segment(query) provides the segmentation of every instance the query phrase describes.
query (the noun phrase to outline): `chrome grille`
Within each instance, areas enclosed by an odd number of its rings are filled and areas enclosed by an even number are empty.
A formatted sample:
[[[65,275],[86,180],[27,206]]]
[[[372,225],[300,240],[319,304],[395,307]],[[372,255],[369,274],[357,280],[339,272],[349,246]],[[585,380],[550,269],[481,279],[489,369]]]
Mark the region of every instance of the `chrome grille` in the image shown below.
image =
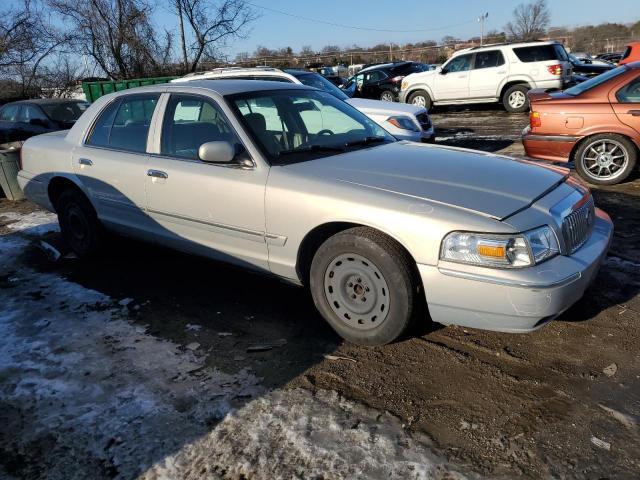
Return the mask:
[[[593,227],[595,215],[593,197],[589,197],[586,203],[567,215],[563,220],[562,227],[562,231],[567,254],[571,254],[578,250],[587,240],[591,233]]]

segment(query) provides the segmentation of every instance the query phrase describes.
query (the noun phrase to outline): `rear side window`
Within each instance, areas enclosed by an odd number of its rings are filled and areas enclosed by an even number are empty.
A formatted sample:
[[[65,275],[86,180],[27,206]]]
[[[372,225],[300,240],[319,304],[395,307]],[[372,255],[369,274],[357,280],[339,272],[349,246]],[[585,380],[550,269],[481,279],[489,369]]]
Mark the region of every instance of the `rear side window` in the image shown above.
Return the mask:
[[[490,68],[500,66],[504,64],[504,58],[502,54],[498,49],[493,51],[485,51],[476,53],[474,68],[477,69]]]
[[[127,96],[113,102],[103,111],[95,125],[89,138],[86,143],[95,146],[108,147],[136,152],[145,152],[150,122],[160,94]]]
[[[47,121],[47,117],[44,114],[40,108],[30,105],[23,105],[22,111],[20,115],[19,121],[27,123],[31,120],[37,119],[38,120]]]
[[[366,83],[379,81],[384,79],[388,77],[387,76],[383,71],[375,71],[370,73],[366,74],[365,79]]]
[[[235,144],[239,143],[238,139],[217,105],[211,100],[196,96],[188,95],[178,95],[172,94],[166,110],[162,128],[161,153],[166,155],[197,160],[199,147],[205,143],[215,141],[225,141]]]
[[[559,54],[554,45],[547,44],[545,45],[539,45],[535,46],[514,48],[513,50],[520,61],[527,63],[544,61],[561,60],[562,58]]]
[[[639,77],[632,81],[616,93],[616,97],[620,103],[640,103],[640,77]]]

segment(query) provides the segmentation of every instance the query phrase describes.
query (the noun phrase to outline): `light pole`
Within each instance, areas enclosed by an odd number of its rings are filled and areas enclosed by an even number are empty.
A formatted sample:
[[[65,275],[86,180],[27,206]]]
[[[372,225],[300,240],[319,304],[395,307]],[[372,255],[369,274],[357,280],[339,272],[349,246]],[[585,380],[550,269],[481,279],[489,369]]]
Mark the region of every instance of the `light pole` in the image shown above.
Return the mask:
[[[488,16],[488,11],[477,18],[477,21],[480,22],[481,26],[481,32],[480,43],[481,47],[483,45],[484,35],[484,23]]]

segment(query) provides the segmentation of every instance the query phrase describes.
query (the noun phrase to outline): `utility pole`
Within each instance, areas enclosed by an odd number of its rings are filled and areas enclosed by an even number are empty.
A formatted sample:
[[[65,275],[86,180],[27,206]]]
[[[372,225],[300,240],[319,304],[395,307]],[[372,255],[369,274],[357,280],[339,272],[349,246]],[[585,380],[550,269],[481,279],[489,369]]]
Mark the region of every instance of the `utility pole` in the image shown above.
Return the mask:
[[[389,48],[389,61],[390,63],[393,62],[392,49],[392,43],[390,43]]]
[[[488,16],[488,11],[477,18],[477,21],[480,22],[481,26],[481,32],[480,43],[481,47],[483,45],[484,37],[484,28],[485,20],[486,20]]]

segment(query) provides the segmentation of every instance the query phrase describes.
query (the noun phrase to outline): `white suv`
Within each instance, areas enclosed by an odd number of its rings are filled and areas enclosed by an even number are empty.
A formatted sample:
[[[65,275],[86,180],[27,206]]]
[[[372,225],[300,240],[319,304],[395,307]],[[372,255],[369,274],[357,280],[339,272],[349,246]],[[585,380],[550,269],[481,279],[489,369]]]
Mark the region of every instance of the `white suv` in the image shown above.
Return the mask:
[[[556,41],[536,42],[488,45],[458,51],[441,67],[436,70],[412,74],[403,79],[399,96],[401,102],[422,106],[428,109],[433,105],[441,105],[502,102],[508,112],[525,112],[529,107],[526,92],[534,88],[561,88],[571,80],[572,68],[564,47]]]
[[[434,127],[425,107],[418,105],[405,105],[397,103],[375,100],[356,98],[352,98],[321,75],[316,73],[302,70],[281,70],[271,67],[255,67],[251,68],[230,67],[190,74],[172,81],[172,83],[206,79],[228,79],[261,80],[287,82],[301,84],[322,90],[348,103],[369,117],[398,139],[427,143],[433,143],[435,139]]]

